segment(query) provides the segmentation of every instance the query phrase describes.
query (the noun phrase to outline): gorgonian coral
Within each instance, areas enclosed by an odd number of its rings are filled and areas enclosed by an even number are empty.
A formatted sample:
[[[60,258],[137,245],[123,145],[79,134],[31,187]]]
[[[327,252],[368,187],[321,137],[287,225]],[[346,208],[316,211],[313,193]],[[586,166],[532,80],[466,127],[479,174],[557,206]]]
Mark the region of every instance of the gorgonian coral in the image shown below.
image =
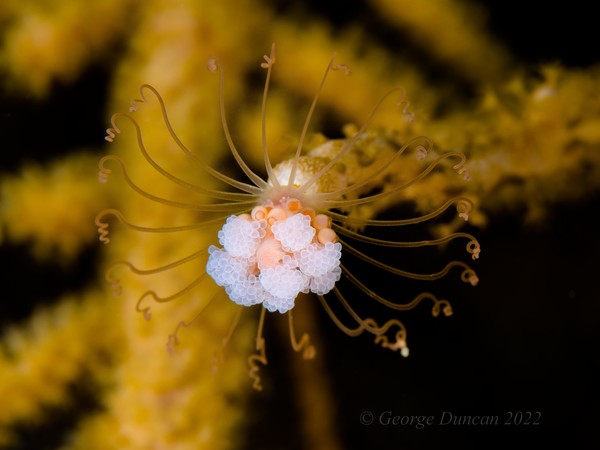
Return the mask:
[[[387,101],[337,166],[368,179],[368,170],[417,135],[426,134],[435,144],[422,162],[407,151],[359,193],[365,197],[392,189],[415,176],[419,167],[449,148],[468,154],[471,182],[451,174],[451,158],[414,184],[370,203],[320,211],[347,231],[382,240],[414,239],[424,226],[377,226],[366,221],[390,217],[389,206],[397,217],[426,216],[445,205],[437,231],[458,230],[464,220],[451,212],[461,194],[478,205],[469,215],[469,225],[484,225],[486,217],[526,209],[529,221],[540,225],[558,202],[574,203],[597,190],[600,178],[598,68],[572,67],[572,54],[589,55],[583,64],[594,63],[594,55],[572,38],[589,27],[575,26],[559,43],[565,45],[566,67],[546,66],[537,71],[509,51],[482,19],[478,6],[461,0],[406,2],[373,1],[340,11],[337,6],[324,13],[322,5],[258,1],[157,0],[116,2],[30,1],[6,0],[0,7],[0,64],[8,103],[3,103],[3,156],[24,166],[17,172],[4,165],[1,179],[0,235],[10,270],[4,270],[9,301],[3,303],[3,320],[17,323],[2,338],[0,443],[14,443],[22,429],[32,440],[48,422],[60,439],[69,436],[68,448],[159,448],[238,448],[234,439],[252,440],[256,433],[241,433],[239,427],[257,417],[255,405],[247,406],[246,364],[243,358],[231,358],[217,377],[201,376],[224,335],[230,352],[249,353],[255,335],[258,307],[238,307],[204,271],[210,245],[220,246],[216,233],[230,215],[245,214],[236,207],[219,214],[175,208],[139,196],[114,177],[108,185],[99,185],[78,162],[78,153],[104,153],[96,117],[125,103],[140,83],[151,81],[168,101],[170,115],[179,135],[210,167],[219,167],[225,144],[215,109],[218,96],[203,65],[214,51],[227,62],[227,109],[234,139],[251,168],[262,163],[260,93],[251,87],[257,78],[255,58],[272,39],[285,49],[269,92],[269,157],[292,167],[294,155],[286,153],[289,133],[299,123],[332,51],[338,51],[353,70],[353,77],[337,77],[322,92],[310,126],[334,137],[344,122],[361,123],[371,103],[392,86],[402,86],[410,93],[411,105],[401,107],[413,121],[399,121],[398,110]],[[330,383],[347,361],[345,353],[331,355],[319,335],[321,324],[316,297],[299,295],[284,321],[269,313],[264,335],[288,331],[290,323],[308,332],[321,357],[309,364],[292,357],[272,372],[272,382],[285,371],[286,393],[291,392],[300,420],[289,426],[313,438],[308,448],[336,448],[335,418],[356,419],[347,403],[334,403]],[[420,273],[421,267],[407,267],[415,256],[436,264],[439,248],[398,249],[354,239],[332,228],[343,246],[340,262],[356,280],[342,274],[335,286],[360,317],[390,318],[358,284],[377,292],[382,300],[403,301],[417,295],[398,276]],[[145,268],[130,275],[113,268],[111,277],[123,276],[128,298],[142,298],[141,311],[155,298],[187,300],[151,306],[159,320],[148,323],[138,318],[130,302],[113,301],[87,276],[73,284],[73,278],[30,271],[26,243],[48,264],[66,264],[67,270],[122,259]],[[161,176],[136,154],[135,135],[127,130],[111,148],[143,191],[181,202],[215,205],[215,195],[186,189]],[[151,100],[137,115],[153,157],[172,174],[214,190],[234,194],[173,149],[153,113]],[[93,215],[108,203],[151,229],[200,222],[206,226],[176,233],[131,233],[122,229],[91,263],[85,245],[89,240]],[[54,427],[55,412],[76,399],[69,387],[89,386],[86,369],[101,381],[90,394],[103,407],[66,414],[75,428]],[[300,158],[331,160],[360,128],[346,127],[341,140],[307,135]],[[191,319],[202,310],[196,326],[185,328],[185,341],[173,359],[159,348],[181,318]],[[364,332],[331,290],[324,303],[354,334]],[[400,372],[395,359],[378,358],[378,364],[388,360],[390,377],[416,376],[423,360],[404,361]],[[527,21],[527,40],[519,39],[518,53],[537,36],[545,42],[534,51],[556,56],[551,34],[531,33],[531,21]],[[430,386],[411,387],[423,408],[429,392],[438,401],[449,389]],[[521,289],[509,317],[518,318],[523,306],[536,303]],[[58,151],[72,154],[47,166],[27,161]],[[406,318],[413,345],[425,343],[414,323],[418,313]],[[72,308],[71,298],[57,293],[56,285],[69,292],[78,290],[85,308]],[[99,132],[81,140],[72,131],[89,122]],[[488,328],[500,300],[488,296],[482,304],[494,309],[482,322]],[[351,398],[357,385],[334,379],[344,398]],[[497,376],[514,361],[493,355]],[[107,352],[109,368],[89,362]],[[504,270],[493,270],[498,285],[506,285]],[[404,389],[396,390],[404,405],[413,406]],[[519,27],[511,12],[507,23],[513,34]],[[561,25],[576,10],[561,8]],[[171,270],[152,271],[174,261],[182,262]],[[28,115],[42,104],[52,113]],[[356,376],[368,374],[372,366],[359,365]],[[453,362],[467,348],[453,346]],[[461,238],[440,245],[453,251]],[[107,156],[105,168],[116,169],[118,163]],[[79,99],[74,108],[64,101],[73,95]],[[444,360],[430,352],[424,355],[443,365]],[[364,392],[377,397],[377,388],[364,386]],[[31,311],[33,303],[57,302]],[[481,323],[462,312],[466,324]],[[364,356],[358,342],[352,358]],[[234,336],[232,322],[243,312]],[[87,90],[108,95],[100,101]],[[268,181],[265,165],[256,172]],[[455,300],[450,286],[440,291]],[[270,356],[279,349],[270,338]],[[503,21],[493,8],[495,25]],[[246,213],[261,201],[253,198]],[[297,349],[306,339],[291,341]],[[391,275],[382,283],[377,273]],[[262,436],[272,444],[272,432]],[[320,145],[319,155],[307,156]],[[461,270],[448,264],[443,270]]]

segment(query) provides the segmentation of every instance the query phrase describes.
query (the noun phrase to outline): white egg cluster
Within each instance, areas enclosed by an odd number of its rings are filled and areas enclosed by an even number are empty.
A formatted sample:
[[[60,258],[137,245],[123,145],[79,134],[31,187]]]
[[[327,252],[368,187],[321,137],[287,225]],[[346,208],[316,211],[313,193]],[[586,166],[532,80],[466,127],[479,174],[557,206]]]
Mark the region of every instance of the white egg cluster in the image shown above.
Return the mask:
[[[315,216],[314,211],[301,209],[299,201],[292,199],[296,203],[286,203],[278,207],[258,207],[250,215],[230,216],[218,234],[222,248],[210,246],[206,270],[219,286],[224,286],[230,299],[236,303],[245,306],[261,304],[268,310],[284,313],[293,308],[297,294],[312,292],[322,296],[332,290],[341,275],[340,263],[341,245],[330,226],[330,221],[322,215]]]

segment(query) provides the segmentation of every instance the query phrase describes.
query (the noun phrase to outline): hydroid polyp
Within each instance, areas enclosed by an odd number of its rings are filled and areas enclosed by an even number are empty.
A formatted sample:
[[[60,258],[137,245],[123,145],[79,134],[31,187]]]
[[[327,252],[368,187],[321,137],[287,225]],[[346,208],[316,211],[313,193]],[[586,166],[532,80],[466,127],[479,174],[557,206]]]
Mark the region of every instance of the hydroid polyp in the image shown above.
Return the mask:
[[[248,180],[243,182],[204,163],[202,158],[187,148],[177,135],[168,117],[166,105],[158,90],[148,84],[141,85],[139,98],[132,101],[130,112],[137,114],[148,101],[157,101],[166,130],[183,155],[208,177],[227,187],[220,189],[190,183],[162,166],[146,148],[142,127],[132,114],[114,114],[106,140],[112,142],[121,131],[120,124],[127,122],[133,127],[141,154],[156,175],[182,187],[188,194],[185,199],[167,198],[141,187],[129,176],[125,162],[117,155],[106,155],[100,162],[100,181],[106,181],[111,173],[110,164],[117,165],[130,188],[151,202],[172,208],[194,211],[202,219],[195,223],[166,225],[161,227],[133,224],[117,209],[103,210],[96,219],[101,242],[109,242],[107,217],[112,216],[129,228],[142,233],[176,233],[222,224],[212,245],[196,249],[187,256],[150,269],[140,268],[130,261],[117,262],[107,270],[107,278],[120,294],[120,283],[114,276],[115,267],[124,266],[138,276],[150,276],[177,269],[192,261],[199,261],[197,278],[175,293],[163,297],[150,290],[138,299],[137,309],[150,318],[149,298],[162,304],[183,297],[206,283],[216,283],[240,309],[224,342],[228,342],[243,310],[258,308],[260,312],[256,340],[256,353],[248,358],[255,389],[262,389],[258,364],[267,364],[263,327],[268,313],[288,314],[291,345],[307,359],[314,358],[315,350],[306,334],[296,340],[292,314],[301,294],[314,294],[333,321],[344,333],[354,337],[365,332],[375,335],[375,343],[408,357],[407,330],[397,317],[383,321],[361,316],[351,304],[357,297],[362,304],[373,301],[395,311],[407,311],[426,301],[431,303],[433,316],[453,314],[450,303],[427,291],[402,301],[382,297],[366,280],[350,270],[344,260],[351,257],[382,272],[417,281],[434,281],[459,270],[462,282],[477,285],[478,279],[473,269],[463,261],[452,261],[434,273],[411,272],[373,257],[380,247],[397,249],[439,246],[454,240],[466,240],[466,252],[475,260],[481,249],[475,237],[466,232],[453,232],[439,238],[410,241],[379,239],[364,233],[384,226],[397,229],[431,222],[453,207],[459,217],[467,221],[474,204],[466,197],[451,197],[436,209],[418,217],[384,220],[365,216],[365,206],[402,200],[403,192],[453,161],[452,170],[469,180],[465,157],[461,152],[451,151],[431,156],[433,144],[429,138],[422,136],[401,142],[369,127],[382,102],[396,94],[400,95],[401,114],[406,115],[407,102],[401,89],[393,89],[377,103],[363,125],[346,138],[326,141],[310,149],[305,148],[311,120],[327,78],[333,70],[349,74],[348,66],[335,63],[335,56],[328,64],[304,122],[294,155],[273,166],[268,153],[266,112],[269,88],[276,58],[274,45],[260,66],[267,71],[262,100],[262,150],[266,178],[257,173],[244,161],[231,136],[224,106],[224,75],[220,60],[209,60],[208,69],[219,76],[219,108],[223,132],[232,156]],[[170,349],[178,342],[178,330],[190,323],[183,320],[169,338]],[[407,161],[412,169],[403,177],[398,170]],[[194,196],[209,197],[212,201],[195,203]],[[343,276],[343,289],[338,283]]]

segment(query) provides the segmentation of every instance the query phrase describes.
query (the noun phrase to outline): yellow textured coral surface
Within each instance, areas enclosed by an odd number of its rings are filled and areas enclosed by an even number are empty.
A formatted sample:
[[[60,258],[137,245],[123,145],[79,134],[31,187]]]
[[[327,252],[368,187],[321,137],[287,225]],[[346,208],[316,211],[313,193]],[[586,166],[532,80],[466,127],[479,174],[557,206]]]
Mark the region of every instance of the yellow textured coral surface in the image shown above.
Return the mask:
[[[34,254],[40,259],[46,260],[52,258],[71,261],[77,256],[83,246],[94,241],[96,237],[93,229],[90,231],[90,224],[97,212],[97,205],[108,205],[108,193],[99,184],[90,184],[90,178],[94,177],[96,171],[94,165],[98,155],[80,153],[55,162],[48,166],[27,166],[19,174],[3,177],[0,183],[0,218],[3,223],[5,237],[15,243],[31,242]]]
[[[491,214],[523,208],[530,223],[541,223],[556,202],[582,199],[600,187],[600,74],[597,69],[572,69],[548,64],[534,71],[524,67],[486,30],[477,9],[463,1],[369,2],[370,14],[410,38],[426,60],[435,60],[475,92],[468,100],[449,84],[432,80],[418,62],[399,51],[407,42],[380,43],[366,24],[334,25],[316,14],[309,19],[258,0],[200,1],[7,1],[0,4],[0,64],[4,93],[27,99],[46,99],[56,85],[70,87],[90,68],[100,68],[110,74],[105,126],[110,126],[109,111],[126,111],[141,83],[150,83],[162,93],[178,135],[209,165],[222,165],[227,151],[218,110],[218,77],[205,66],[212,55],[223,61],[226,107],[232,133],[244,158],[260,171],[263,163],[260,141],[261,57],[275,40],[279,51],[267,113],[269,150],[276,163],[293,152],[308,109],[331,56],[347,66],[330,74],[311,127],[311,133],[352,130],[366,121],[380,97],[394,87],[402,87],[406,93],[385,103],[374,118],[372,139],[398,137],[403,141],[425,133],[434,141],[434,156],[456,148],[469,156],[470,183],[444,174],[452,169],[444,166],[425,181],[358,213],[369,218],[401,201],[413,202],[421,213],[433,210],[450,195],[468,195],[480,209],[471,216],[471,224],[484,226]],[[167,298],[198,278],[205,260],[200,259],[155,276],[139,276],[121,265],[110,272],[122,282],[122,297],[112,298],[103,276],[112,261],[128,260],[145,270],[165,265],[215,241],[215,228],[169,236],[132,233],[112,220],[109,246],[101,246],[96,263],[97,274],[80,293],[59,295],[52,305],[37,308],[28,319],[3,329],[0,359],[0,445],[18,448],[20,429],[32,430],[51,420],[53,413],[77,401],[71,387],[85,384],[98,405],[78,418],[60,442],[65,449],[240,449],[267,428],[248,430],[254,419],[268,413],[253,409],[246,357],[254,348],[257,314],[245,313],[215,373],[214,361],[236,315],[232,303],[208,280],[196,291],[166,304],[145,299],[141,306],[151,306],[152,318],[146,322],[135,303],[149,291]],[[97,182],[97,159],[108,152],[119,155],[126,163],[129,176],[150,193],[184,202],[211,201],[161,177],[140,157],[134,127],[125,118],[118,122],[122,132],[114,142],[76,151],[49,164],[27,163],[13,173],[0,173],[0,245],[29,244],[35,259],[74,268],[78,257],[97,239],[93,216],[105,206],[120,208],[132,222],[145,226],[175,226],[200,219],[195,213],[158,207],[135,193],[123,182],[118,164],[109,164],[113,172],[106,186]],[[297,397],[302,416],[297,425],[307,448],[344,448],[337,436],[335,398],[324,360],[295,371],[283,394]],[[192,183],[204,175],[172,142],[162,125],[157,101],[151,95],[136,113],[149,151],[171,172]],[[166,342],[181,321],[188,322],[210,302],[203,315],[187,327],[179,327],[179,344],[170,355]],[[326,413],[311,421],[309,399],[317,397]],[[19,140],[2,143],[3,151],[19,152]],[[2,298],[2,302],[36,303],[36,298]]]

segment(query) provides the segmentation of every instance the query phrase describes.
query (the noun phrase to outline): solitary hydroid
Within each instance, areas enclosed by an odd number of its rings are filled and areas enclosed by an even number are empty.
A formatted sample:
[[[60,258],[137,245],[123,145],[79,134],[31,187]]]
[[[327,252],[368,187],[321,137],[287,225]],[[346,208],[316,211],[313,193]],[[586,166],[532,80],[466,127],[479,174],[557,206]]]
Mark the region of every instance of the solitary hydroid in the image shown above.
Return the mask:
[[[350,68],[331,59],[311,104],[293,156],[273,166],[268,151],[266,113],[270,80],[276,59],[275,44],[260,66],[267,71],[262,103],[262,149],[266,178],[259,175],[244,161],[231,136],[224,106],[224,76],[220,61],[211,58],[207,68],[219,75],[219,107],[223,130],[233,158],[250,182],[240,181],[206,164],[201,155],[191,152],[180,139],[169,119],[165,102],[155,87],[142,84],[139,98],[131,101],[130,114],[114,114],[106,139],[112,143],[126,123],[132,126],[140,152],[157,176],[206,200],[200,202],[166,198],[139,186],[128,174],[125,162],[116,155],[105,156],[100,162],[100,181],[106,182],[111,172],[109,165],[117,164],[130,188],[151,203],[193,213],[194,223],[163,226],[149,226],[132,222],[117,209],[103,210],[96,219],[101,242],[109,243],[107,216],[113,216],[131,230],[144,233],[174,234],[223,225],[215,236],[220,247],[213,244],[198,248],[182,257],[151,268],[140,267],[136,262],[120,261],[107,270],[107,277],[117,294],[121,293],[121,282],[113,275],[117,266],[125,266],[136,275],[151,276],[172,271],[190,263],[197,267],[196,277],[166,297],[150,290],[138,297],[137,308],[149,320],[151,315],[151,302],[166,303],[186,297],[196,289],[205,289],[212,284],[210,277],[239,308],[223,346],[228,343],[244,309],[257,305],[261,310],[255,343],[257,353],[248,359],[255,388],[262,389],[257,364],[267,364],[263,327],[268,311],[288,314],[291,346],[309,360],[316,352],[306,333],[296,339],[292,312],[301,294],[315,293],[328,315],[341,330],[350,336],[368,332],[376,336],[375,342],[408,357],[406,330],[400,319],[394,318],[379,322],[373,317],[360,317],[348,300],[358,292],[393,310],[409,310],[426,301],[431,302],[433,316],[453,314],[449,302],[427,291],[402,301],[383,298],[341,261],[343,252],[384,272],[419,281],[440,279],[458,267],[462,281],[477,285],[477,274],[465,263],[454,260],[435,273],[416,273],[382,262],[358,249],[357,244],[369,247],[412,248],[441,245],[456,239],[466,239],[466,252],[477,260],[481,246],[469,233],[455,232],[436,239],[413,241],[386,240],[368,236],[361,231],[368,227],[402,227],[430,221],[454,206],[460,219],[467,220],[473,204],[465,197],[450,198],[433,211],[418,217],[393,220],[374,219],[358,213],[365,206],[394,197],[452,161],[451,168],[469,180],[464,154],[452,151],[430,157],[432,143],[427,137],[416,137],[403,142],[399,136],[385,136],[369,129],[373,117],[382,103],[399,94],[398,106],[406,105],[403,90],[392,90],[376,104],[365,123],[345,139],[327,140],[311,149],[305,147],[311,119],[330,71],[340,71],[350,75]],[[157,102],[166,131],[184,158],[197,165],[209,177],[230,187],[224,191],[189,182],[166,169],[151,154],[137,115],[150,101]],[[190,323],[183,320],[167,340],[169,349],[179,342],[178,330]],[[331,306],[332,302],[340,305],[350,319],[350,325]],[[342,277],[350,283],[350,290],[345,292],[336,285]],[[224,293],[218,289],[208,304]]]

